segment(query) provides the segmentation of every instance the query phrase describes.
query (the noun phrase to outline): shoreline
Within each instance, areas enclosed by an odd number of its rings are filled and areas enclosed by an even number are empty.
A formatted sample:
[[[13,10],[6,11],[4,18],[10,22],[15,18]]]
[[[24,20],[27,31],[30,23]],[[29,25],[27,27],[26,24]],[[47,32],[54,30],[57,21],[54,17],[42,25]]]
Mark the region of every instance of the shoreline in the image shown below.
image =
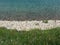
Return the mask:
[[[16,29],[18,31],[26,30],[27,31],[31,29],[36,29],[34,28],[45,30],[45,29],[49,29],[57,27],[60,27],[60,20],[56,20],[56,23],[55,20],[48,20],[48,23],[43,23],[42,20],[40,21],[33,20],[35,21],[31,20],[33,21],[5,21],[7,20],[4,21],[0,20],[0,27],[4,27],[8,29]]]

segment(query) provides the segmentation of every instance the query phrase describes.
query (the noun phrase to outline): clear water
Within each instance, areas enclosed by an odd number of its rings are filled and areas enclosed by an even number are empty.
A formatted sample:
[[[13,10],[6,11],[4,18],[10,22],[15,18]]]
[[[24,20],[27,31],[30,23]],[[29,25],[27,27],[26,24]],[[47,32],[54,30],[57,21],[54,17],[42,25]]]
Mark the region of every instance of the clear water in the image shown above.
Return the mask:
[[[34,20],[47,19],[60,19],[60,0],[0,0],[0,19],[2,20],[6,20],[4,19],[9,20]]]
[[[1,10],[4,11],[14,10],[19,11],[37,11],[41,10],[45,8],[47,8],[52,9],[50,8],[55,9],[56,6],[59,10],[60,6],[60,0],[0,0],[0,12]]]

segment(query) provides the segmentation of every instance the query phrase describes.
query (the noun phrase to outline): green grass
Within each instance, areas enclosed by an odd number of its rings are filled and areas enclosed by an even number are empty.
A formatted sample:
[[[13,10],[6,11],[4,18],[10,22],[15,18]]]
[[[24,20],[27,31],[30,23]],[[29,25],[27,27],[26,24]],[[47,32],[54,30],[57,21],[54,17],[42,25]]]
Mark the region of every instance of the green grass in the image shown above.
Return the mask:
[[[48,20],[43,20],[42,19],[43,23],[48,23]]]
[[[0,45],[60,45],[60,28],[56,28],[43,31],[43,30],[36,29],[29,31],[19,31],[19,32],[15,30],[12,30],[4,28],[0,28]]]

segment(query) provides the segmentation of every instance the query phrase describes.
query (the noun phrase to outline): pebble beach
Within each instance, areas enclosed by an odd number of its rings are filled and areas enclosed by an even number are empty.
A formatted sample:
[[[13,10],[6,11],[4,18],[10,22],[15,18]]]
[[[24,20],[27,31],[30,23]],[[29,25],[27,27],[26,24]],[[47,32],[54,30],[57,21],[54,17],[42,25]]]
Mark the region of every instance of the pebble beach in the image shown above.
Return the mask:
[[[1,21],[0,19],[0,27],[4,27],[8,29],[17,29],[15,30],[20,31],[24,30],[29,31],[31,29],[35,29],[35,28],[43,30],[48,29],[59,27],[60,27],[60,20],[56,20],[56,23],[55,20],[48,20],[48,23],[45,23],[41,21]]]

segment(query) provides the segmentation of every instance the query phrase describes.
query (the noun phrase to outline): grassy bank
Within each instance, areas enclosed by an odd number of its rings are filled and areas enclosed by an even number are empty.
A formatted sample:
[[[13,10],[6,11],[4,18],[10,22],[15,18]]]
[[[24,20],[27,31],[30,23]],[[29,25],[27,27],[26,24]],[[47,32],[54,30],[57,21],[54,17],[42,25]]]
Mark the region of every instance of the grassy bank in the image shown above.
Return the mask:
[[[29,31],[19,31],[19,32],[15,30],[9,30],[5,28],[0,28],[0,45],[60,45],[60,28],[56,28],[48,30],[42,30],[42,31],[38,29],[36,29]]]

